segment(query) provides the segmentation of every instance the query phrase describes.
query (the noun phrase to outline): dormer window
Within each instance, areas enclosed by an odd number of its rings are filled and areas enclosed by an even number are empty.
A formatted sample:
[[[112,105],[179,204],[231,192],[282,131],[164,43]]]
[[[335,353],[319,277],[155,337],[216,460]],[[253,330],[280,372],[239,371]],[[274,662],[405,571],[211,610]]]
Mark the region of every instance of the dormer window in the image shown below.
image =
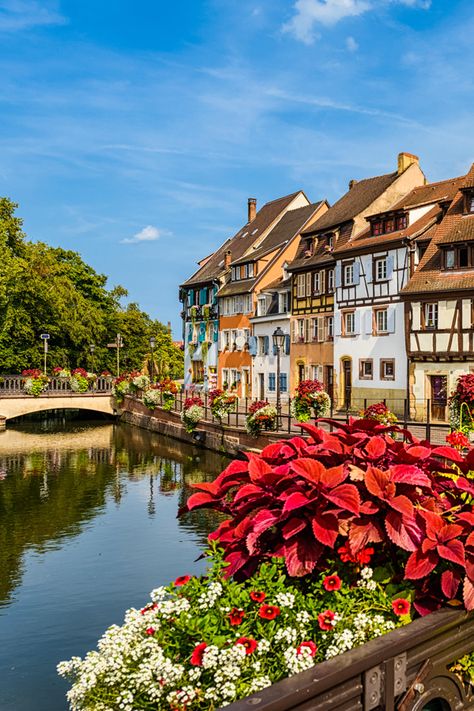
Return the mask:
[[[401,230],[406,228],[408,224],[408,216],[405,214],[396,217],[396,230]]]
[[[474,213],[474,195],[470,195],[472,196],[469,196],[469,212]]]
[[[474,247],[466,244],[462,244],[455,247],[450,247],[443,250],[443,265],[445,270],[467,269],[474,267]]]
[[[470,214],[474,213],[474,190],[470,189],[464,191],[464,214]]]
[[[379,220],[380,221],[374,221],[372,224],[372,233],[375,237],[384,233],[383,225],[383,221]]]
[[[406,213],[401,215],[391,215],[384,218],[378,218],[371,221],[371,232],[372,236],[377,236],[390,233],[407,228],[408,220]]]
[[[306,258],[313,256],[314,251],[313,247],[314,243],[312,239],[310,239],[305,241],[304,246],[304,255],[302,255]]]
[[[334,236],[332,235],[328,235],[327,240],[327,245],[329,249],[332,249],[334,245]]]

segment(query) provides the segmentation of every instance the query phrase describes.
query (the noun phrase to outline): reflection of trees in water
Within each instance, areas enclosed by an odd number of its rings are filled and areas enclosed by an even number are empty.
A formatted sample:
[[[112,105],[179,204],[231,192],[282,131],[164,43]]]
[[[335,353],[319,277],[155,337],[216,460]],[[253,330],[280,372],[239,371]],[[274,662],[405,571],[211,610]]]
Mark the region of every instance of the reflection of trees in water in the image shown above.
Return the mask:
[[[55,448],[54,441],[48,435],[43,449],[17,451],[13,454],[0,454],[0,575],[0,604],[8,598],[21,577],[21,562],[24,551],[31,548],[41,552],[60,544],[61,540],[79,534],[84,524],[99,514],[104,508],[107,500],[113,498],[119,505],[128,481],[149,480],[149,496],[144,513],[151,516],[156,515],[156,496],[178,494],[178,502],[181,507],[190,493],[189,484],[214,478],[226,464],[226,460],[219,456],[134,427],[120,426],[114,428],[111,447],[91,447],[77,449]],[[197,534],[200,542],[204,542],[209,531],[217,526],[217,515],[208,511],[198,511],[181,518],[178,525]]]

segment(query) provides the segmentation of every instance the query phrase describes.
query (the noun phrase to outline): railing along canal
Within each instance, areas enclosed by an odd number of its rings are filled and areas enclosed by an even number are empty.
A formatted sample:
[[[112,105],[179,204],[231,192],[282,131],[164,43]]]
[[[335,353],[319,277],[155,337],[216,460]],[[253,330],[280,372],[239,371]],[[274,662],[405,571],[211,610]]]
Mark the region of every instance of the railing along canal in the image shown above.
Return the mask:
[[[47,397],[53,395],[82,396],[102,394],[110,394],[112,387],[112,379],[105,377],[98,377],[96,381],[90,385],[86,392],[75,392],[71,387],[69,378],[52,377],[40,397]],[[24,385],[26,378],[23,376],[15,376],[8,375],[4,376],[0,376],[0,398],[9,397],[32,397],[24,392]]]

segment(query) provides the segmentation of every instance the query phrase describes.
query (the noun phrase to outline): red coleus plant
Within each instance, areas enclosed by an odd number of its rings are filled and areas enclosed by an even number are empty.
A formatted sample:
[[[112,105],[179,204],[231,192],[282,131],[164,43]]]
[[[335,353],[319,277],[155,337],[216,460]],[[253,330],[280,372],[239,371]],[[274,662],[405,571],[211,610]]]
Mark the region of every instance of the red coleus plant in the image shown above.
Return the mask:
[[[418,594],[415,606],[422,614],[454,598],[462,579],[465,607],[474,610],[474,535],[469,537],[474,521],[473,500],[474,486],[464,475],[474,468],[474,449],[465,456],[449,446],[438,447],[404,432],[405,441],[391,437],[393,431],[402,432],[400,428],[382,425],[372,420],[352,420],[346,425],[324,419],[335,428],[332,433],[311,425],[301,425],[308,434],[307,438],[297,437],[269,445],[259,454],[247,453],[248,461],[233,461],[213,482],[194,485],[198,492],[190,497],[185,510],[210,506],[228,517],[210,537],[223,547],[228,566],[226,573],[240,579],[248,578],[264,560],[273,557],[284,557],[289,576],[303,576],[330,569],[338,557],[355,565],[367,564],[374,554],[374,566],[390,564],[396,577],[412,580]]]

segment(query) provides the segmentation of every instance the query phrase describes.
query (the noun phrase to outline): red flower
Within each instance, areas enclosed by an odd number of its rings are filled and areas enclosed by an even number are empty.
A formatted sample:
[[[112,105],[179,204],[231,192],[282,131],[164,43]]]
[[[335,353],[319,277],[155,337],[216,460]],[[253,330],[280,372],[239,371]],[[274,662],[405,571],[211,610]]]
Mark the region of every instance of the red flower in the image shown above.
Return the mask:
[[[208,645],[204,642],[197,645],[194,649],[191,656],[190,663],[194,666],[202,666],[204,652]]]
[[[462,432],[455,431],[450,433],[450,434],[446,436],[446,442],[453,447],[460,450],[466,447],[470,447],[470,441],[468,437]]]
[[[326,611],[318,615],[318,620],[319,626],[321,630],[332,630],[333,626],[332,623],[335,617],[335,613],[330,610],[326,610]]]
[[[146,629],[146,634],[150,636],[153,636],[155,633],[155,629],[152,627],[150,627]]]
[[[352,554],[347,543],[345,545],[339,548],[337,552],[338,552],[341,561],[345,563],[350,562],[354,563],[358,561],[357,560]]]
[[[276,617],[280,615],[280,608],[276,606],[272,605],[261,605],[259,612],[259,616],[263,619],[272,620],[276,618]]]
[[[340,589],[342,582],[338,575],[333,575],[325,577],[323,581],[323,586],[326,591],[335,591]]]
[[[154,610],[158,607],[157,603],[150,603],[140,610],[140,613],[143,615],[148,612]]]
[[[364,548],[354,555],[351,552],[348,544],[346,544],[338,549],[338,553],[341,561],[347,563],[345,562],[357,563],[362,565],[366,565],[370,562],[371,558],[374,553],[374,549],[371,547]]]
[[[393,612],[398,616],[408,615],[410,608],[410,603],[407,599],[399,598],[393,601],[392,600],[392,604]]]
[[[266,593],[258,591],[252,591],[251,593],[250,591],[250,596],[251,600],[258,603],[262,603],[266,597]]]
[[[191,580],[192,576],[188,575],[183,575],[185,576],[179,576],[174,582],[174,586],[178,587],[184,585]]]
[[[240,637],[236,642],[235,644],[240,644],[244,646],[246,651],[246,655],[252,654],[256,649],[258,645],[257,641],[251,638],[245,637]]]
[[[357,560],[361,565],[366,565],[370,562],[371,558],[374,553],[374,548],[370,547],[368,547],[363,549],[356,554]]]
[[[234,606],[228,615],[230,623],[233,626],[237,626],[241,624],[245,615],[245,614],[244,610],[241,610],[235,607]]]
[[[301,655],[304,650],[309,649],[310,651],[310,656],[313,657],[316,655],[318,647],[317,646],[313,641],[303,641],[297,648],[297,655]]]

